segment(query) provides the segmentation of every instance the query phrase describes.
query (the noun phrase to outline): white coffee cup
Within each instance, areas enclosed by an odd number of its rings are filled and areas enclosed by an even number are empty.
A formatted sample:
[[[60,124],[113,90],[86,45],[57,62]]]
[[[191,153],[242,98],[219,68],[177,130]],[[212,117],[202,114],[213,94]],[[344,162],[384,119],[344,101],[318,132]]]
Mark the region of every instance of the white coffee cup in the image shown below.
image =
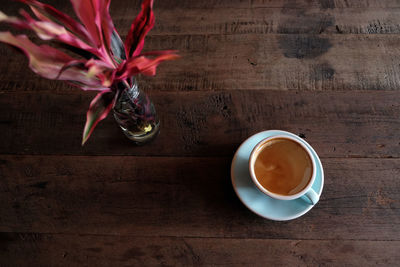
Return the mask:
[[[254,183],[261,192],[275,199],[282,200],[291,200],[306,196],[314,206],[319,200],[319,195],[311,188],[314,182],[316,177],[316,163],[311,151],[304,143],[300,141],[293,137],[285,135],[274,135],[276,136],[271,136],[262,140],[255,146],[250,155],[249,163],[249,167],[250,175]],[[262,150],[263,145],[268,142],[274,139],[287,139],[292,141],[296,143],[301,146],[308,155],[311,160],[312,166],[312,174],[309,180],[307,185],[299,192],[295,194],[291,195],[283,195],[272,192],[267,189],[261,185],[256,176],[254,168],[257,156]]]

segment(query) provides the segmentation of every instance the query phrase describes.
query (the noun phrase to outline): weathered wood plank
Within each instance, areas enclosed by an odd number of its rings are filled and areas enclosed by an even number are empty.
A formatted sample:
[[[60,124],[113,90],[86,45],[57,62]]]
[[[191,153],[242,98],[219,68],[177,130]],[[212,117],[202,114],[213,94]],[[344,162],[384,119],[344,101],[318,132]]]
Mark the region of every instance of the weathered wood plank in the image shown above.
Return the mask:
[[[230,158],[222,158],[96,157],[50,156],[3,156],[0,162],[0,232],[70,233],[81,234],[124,234],[146,236],[265,238],[276,238],[291,239],[400,240],[400,179],[399,159],[323,159],[326,174],[324,192],[318,205],[305,216],[289,222],[273,222],[254,215],[244,207],[234,193],[230,180]]]
[[[122,134],[111,118],[101,124],[85,147],[79,147],[87,107],[92,96],[58,82],[38,78],[28,70],[22,56],[16,56],[0,44],[0,139],[0,265],[58,266],[87,265],[255,265],[395,265],[399,262],[400,220],[399,168],[400,146],[400,95],[396,92],[400,86],[400,36],[400,2],[396,0],[235,0],[181,1],[174,0],[155,2],[157,23],[146,42],[146,49],[179,49],[184,58],[160,67],[158,77],[142,80],[142,87],[149,91],[157,106],[163,124],[161,134],[156,141],[146,147],[134,147]],[[304,217],[288,222],[271,222],[258,217],[247,210],[236,197],[230,184],[229,171],[231,157],[240,143],[251,134],[270,128],[285,129],[304,136],[323,158],[326,176],[324,193],[319,204]],[[113,0],[111,10],[120,33],[126,33],[134,16],[138,13],[140,1]],[[14,15],[21,4],[8,2],[1,10]],[[69,1],[54,1],[56,7],[71,13]]]
[[[337,1],[304,1],[264,1],[264,3],[248,2],[242,1],[242,5],[231,1],[219,1],[222,5],[218,5],[205,1],[198,3],[198,1],[167,1],[155,1],[156,25],[149,35],[206,34],[247,34],[251,33],[262,34],[282,33],[286,34],[295,33],[308,33],[319,34],[323,33],[336,34],[352,34],[365,33],[369,34],[400,33],[399,17],[400,5],[394,6],[387,1],[378,1],[379,5],[370,1],[360,1],[357,5],[353,0],[344,7]],[[112,0],[111,11],[114,22],[122,35],[126,35],[134,18],[139,11],[140,1],[130,1],[128,5],[125,0]],[[2,9],[6,13],[16,15],[20,8],[27,8],[22,4],[13,2]],[[72,15],[73,11],[68,1],[60,1],[54,5],[59,9]],[[201,4],[197,7],[189,6],[194,4]],[[0,25],[1,29],[7,29],[7,27]]]
[[[355,8],[360,9],[398,8],[400,8],[400,3],[396,0],[387,0],[383,1],[379,0],[354,0],[350,1],[346,0],[207,0],[203,1],[189,0],[184,1],[178,0],[163,1],[159,0],[154,2],[155,10],[161,10],[161,11],[181,8],[188,9],[212,9],[219,8],[250,9],[266,8],[277,9],[281,8],[290,9],[312,9],[329,10]],[[126,11],[133,16],[137,14],[142,0],[131,0],[128,2],[125,0],[111,0],[111,12],[117,12],[121,10]],[[42,1],[48,3],[65,12],[69,13],[73,12],[69,1]],[[4,10],[15,10],[16,7],[22,7],[25,5],[11,2],[1,8]]]
[[[400,260],[398,250],[400,245],[400,241],[332,241],[298,240],[221,239],[205,238],[186,238],[160,237],[148,238],[125,236],[109,236],[26,234],[15,234],[1,233],[0,238],[0,260],[3,264],[10,265],[25,266],[28,262],[30,266],[79,266],[83,265],[98,266],[161,266],[209,266],[226,265],[233,266],[254,265],[299,266],[305,265],[310,266],[328,265],[333,266],[383,266],[395,266]]]
[[[15,93],[0,94],[0,136],[2,140],[0,147],[0,154],[55,154],[100,155],[199,156],[231,156],[243,140],[255,133],[269,129],[281,129],[304,135],[322,157],[400,157],[400,125],[399,121],[400,109],[400,95],[395,92],[329,92],[253,91],[241,90],[232,92],[154,92],[150,95],[154,100],[162,122],[161,133],[154,142],[142,147],[136,147],[123,135],[112,116],[100,123],[90,140],[83,148],[80,144],[83,126],[86,118],[86,111],[93,95],[82,92],[81,94]]]
[[[223,90],[246,89],[315,90],[394,90],[400,89],[399,67],[400,56],[399,43],[400,37],[396,35],[382,35],[376,36],[352,35],[319,36],[315,35],[213,35],[203,36],[153,36],[148,38],[147,44],[153,49],[170,48],[174,47],[182,52],[182,59],[172,62],[167,62],[168,66],[160,72],[156,79],[145,79],[149,83],[145,88],[151,88],[161,90]]]
[[[187,8],[210,8],[214,7],[223,8],[227,8],[231,7],[238,8],[258,8],[262,7],[277,8],[282,8],[282,7],[291,9],[308,8],[320,8],[321,10],[339,8],[347,8],[351,7],[356,8],[391,8],[400,7],[400,3],[396,0],[389,0],[385,1],[375,0],[353,0],[351,1],[345,0],[275,0],[218,0],[197,1],[193,0],[184,2],[177,0],[169,2],[163,1],[156,1],[156,7],[165,9],[182,7]],[[125,0],[117,0],[122,2]],[[140,2],[140,0],[135,1]]]
[[[179,49],[184,57],[180,61],[167,63],[168,67],[161,67],[157,79],[148,79],[146,89],[171,90],[274,89],[319,90],[375,90],[379,89],[394,90],[399,89],[399,65],[398,36],[371,37],[367,36],[331,36],[331,33],[399,33],[399,9],[392,9],[394,1],[334,1],[209,1],[200,3],[193,1],[158,2],[158,22],[146,44],[146,49]],[[46,81],[30,72],[21,56],[14,56],[1,44],[0,53],[7,59],[0,62],[0,78],[2,82],[2,91],[65,91],[70,92],[76,89],[57,82]],[[115,22],[122,33],[126,33],[129,29],[132,18],[137,12],[139,0],[128,5],[123,1],[113,1]],[[71,12],[68,2],[57,2],[56,7]],[[13,3],[5,7],[7,11],[18,10],[20,3]],[[295,36],[276,35],[276,33],[295,33]],[[319,35],[297,35],[298,33],[317,34]],[[387,8],[375,10],[378,6]]]
[[[270,35],[246,34],[248,35],[183,35],[151,36],[147,38],[146,49],[152,50],[169,49],[178,49],[183,57],[175,61],[167,62],[161,66],[156,77],[146,78],[143,88],[147,90],[189,91],[198,90],[236,90],[240,89],[315,90],[325,91],[338,90],[398,90],[400,86],[400,64],[400,36],[396,35]],[[22,55],[14,55],[9,48],[1,43],[0,52],[5,58],[0,63],[0,91],[22,91],[71,92],[79,90],[58,82],[49,82],[35,75],[28,68],[25,60]]]
[[[177,35],[182,34],[186,35],[211,34],[260,34],[264,35],[279,34],[322,34],[326,35],[337,34],[398,34],[400,31],[400,18],[399,20],[400,9],[331,9],[325,10],[309,8],[301,9],[280,8],[282,9],[270,8],[216,8],[194,9],[177,8],[170,10],[156,10],[156,25],[149,35]],[[118,12],[113,14],[114,20],[120,30],[121,35],[128,32],[133,11],[119,9]]]

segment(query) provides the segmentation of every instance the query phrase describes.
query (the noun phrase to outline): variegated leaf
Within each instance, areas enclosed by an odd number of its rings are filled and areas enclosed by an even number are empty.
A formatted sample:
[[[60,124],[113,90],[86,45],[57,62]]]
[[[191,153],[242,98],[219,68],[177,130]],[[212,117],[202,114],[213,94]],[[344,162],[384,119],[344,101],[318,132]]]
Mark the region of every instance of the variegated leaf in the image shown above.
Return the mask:
[[[132,24],[129,32],[126,39],[125,44],[128,53],[128,57],[135,57],[141,54],[144,44],[144,39],[147,34],[153,27],[155,23],[155,19],[153,11],[153,4],[154,0],[143,0],[142,5],[142,9],[139,15],[135,19]]]
[[[88,110],[86,122],[83,133],[82,144],[83,145],[85,144],[92,133],[97,124],[102,120],[107,117],[107,116],[113,107],[115,102],[115,91],[106,91],[98,94],[92,101]]]

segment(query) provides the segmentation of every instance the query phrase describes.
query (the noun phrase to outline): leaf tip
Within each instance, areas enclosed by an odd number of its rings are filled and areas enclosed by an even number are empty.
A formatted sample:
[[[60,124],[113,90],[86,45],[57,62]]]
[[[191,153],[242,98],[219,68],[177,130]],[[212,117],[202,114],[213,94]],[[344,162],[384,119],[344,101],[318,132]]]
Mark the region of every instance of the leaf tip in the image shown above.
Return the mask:
[[[85,127],[82,138],[81,146],[83,147],[88,140],[90,135],[88,133],[86,129],[86,127]]]
[[[8,18],[8,16],[0,10],[0,21],[2,21]]]
[[[85,144],[87,140],[87,138],[82,138],[81,146],[83,147]]]

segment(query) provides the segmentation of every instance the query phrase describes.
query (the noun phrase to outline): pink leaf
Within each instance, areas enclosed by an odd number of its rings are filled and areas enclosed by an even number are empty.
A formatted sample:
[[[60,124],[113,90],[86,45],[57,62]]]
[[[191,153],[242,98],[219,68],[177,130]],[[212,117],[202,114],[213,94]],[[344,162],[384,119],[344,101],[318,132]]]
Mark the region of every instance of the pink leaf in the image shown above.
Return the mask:
[[[118,64],[122,60],[126,58],[126,54],[125,47],[117,31],[114,26],[112,19],[110,15],[109,10],[111,0],[104,0],[99,2],[102,4],[100,5],[101,29],[103,36],[103,41],[107,50],[113,57],[114,61]]]
[[[87,71],[80,68],[73,67],[66,70],[59,76],[60,72],[64,66],[74,60],[73,58],[62,52],[56,49],[46,45],[38,46],[34,44],[24,35],[14,36],[8,32],[0,32],[0,41],[8,44],[20,49],[28,57],[30,68],[37,74],[48,79],[54,79],[70,81],[75,81],[91,88],[104,88],[99,79],[95,78],[90,78]]]
[[[24,3],[30,5],[32,10],[37,17],[41,20],[45,20],[46,17],[48,21],[54,21],[59,22],[59,24],[64,26],[69,29],[72,33],[76,34],[80,37],[87,41],[91,40],[89,35],[86,29],[78,22],[73,19],[67,15],[59,11],[53,7],[35,0],[17,0]]]
[[[88,77],[90,77],[97,76],[100,80],[102,85],[106,87],[110,87],[114,81],[116,70],[109,67],[109,65],[102,61],[98,60],[90,59],[91,60],[87,61],[85,65],[88,69]]]
[[[167,60],[171,60],[179,58],[179,56],[175,54],[163,54],[153,59],[150,59],[143,56],[137,57],[133,59],[131,59],[126,63],[124,69],[120,72],[123,72],[115,79],[119,80],[123,80],[126,79],[131,76],[134,75],[141,73],[145,75],[151,76],[155,75],[157,66],[162,62]]]
[[[21,15],[26,19],[24,20],[14,17],[10,17],[1,12],[0,13],[0,22],[6,22],[16,27],[21,28],[29,29],[34,31],[41,39],[46,40],[50,40],[55,39],[66,44],[89,52],[100,58],[104,55],[97,49],[90,46],[81,40],[76,36],[69,32],[62,26],[53,22],[48,20],[44,21],[37,21],[32,18],[28,13],[22,10]]]
[[[11,25],[19,29],[25,29],[29,28],[27,24],[16,17],[7,16],[7,15],[0,11],[0,22],[6,22]]]
[[[142,5],[142,9],[139,15],[137,16],[132,24],[126,40],[125,42],[125,46],[128,52],[128,56],[135,57],[139,55],[143,49],[145,37],[149,31],[153,28],[155,22],[155,18],[153,12],[153,0],[143,0]]]
[[[99,49],[102,45],[101,30],[99,23],[100,17],[100,3],[104,0],[70,0],[73,6],[76,14],[87,30],[93,42]]]
[[[110,111],[113,107],[115,102],[115,92],[111,91],[106,91],[98,94],[92,101],[88,110],[86,122],[83,133],[82,145],[84,145],[92,133],[97,124],[102,120],[107,117]]]
[[[62,73],[68,69],[75,67],[84,68],[85,66],[86,61],[82,60],[71,60],[71,61],[65,64],[64,65],[60,70],[56,79],[59,79]]]
[[[100,22],[104,41],[107,47],[110,48],[112,35],[115,28],[113,22],[109,13],[109,9],[111,0],[104,0],[100,1],[100,12],[99,10]]]
[[[106,45],[103,34],[103,27],[102,22],[103,16],[106,12],[107,6],[109,4],[109,0],[70,0],[73,6],[76,14],[84,25],[88,32],[93,42],[102,55],[102,59],[112,65],[116,63],[114,61],[110,56],[110,51]],[[110,23],[105,23],[106,30],[107,34],[106,40],[110,40],[113,27]],[[108,27],[112,27],[110,30]],[[103,18],[106,20],[108,18]],[[111,21],[111,18],[108,20]]]

